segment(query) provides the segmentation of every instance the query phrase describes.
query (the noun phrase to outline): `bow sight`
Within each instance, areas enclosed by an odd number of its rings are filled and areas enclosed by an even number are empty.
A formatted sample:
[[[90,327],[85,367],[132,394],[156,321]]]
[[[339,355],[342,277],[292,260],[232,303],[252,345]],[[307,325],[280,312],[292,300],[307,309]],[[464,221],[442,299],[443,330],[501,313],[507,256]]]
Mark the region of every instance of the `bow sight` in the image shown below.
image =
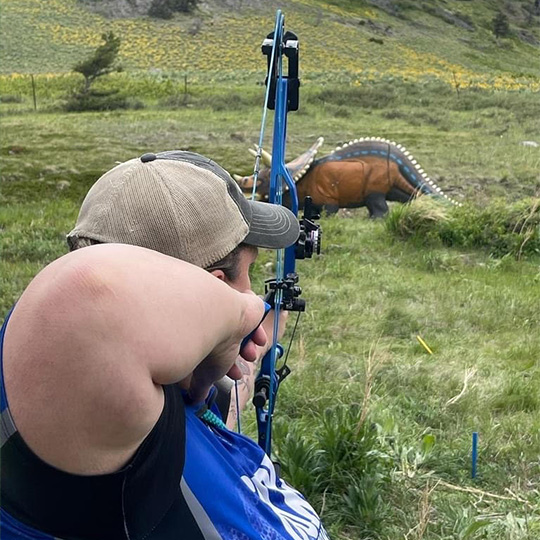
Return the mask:
[[[312,258],[314,253],[319,255],[321,250],[321,243],[322,231],[320,226],[313,221],[320,218],[320,213],[314,211],[311,197],[306,197],[304,204],[304,216],[299,220],[300,226],[300,234],[294,246],[295,259],[299,259]],[[298,298],[302,292],[301,288],[297,285],[299,278],[295,272],[286,274],[285,279],[280,280],[273,278],[265,281],[265,301],[274,308],[275,302],[275,294],[277,289],[281,289],[282,293],[282,309],[289,311],[305,311],[305,300]]]
[[[299,59],[299,39],[292,31],[286,31],[283,35],[283,27],[280,23],[280,11],[278,17],[275,31],[269,34],[263,42],[262,51],[267,58],[267,75],[264,83],[268,87],[267,108],[276,111],[274,135],[274,149],[277,145],[281,150],[278,155],[274,155],[273,161],[278,164],[278,168],[272,167],[271,177],[276,181],[271,181],[269,201],[281,204],[283,184],[286,190],[292,190],[292,211],[298,215],[298,203],[294,183],[291,189],[291,180],[287,170],[285,175],[280,167],[284,168],[284,156],[287,112],[298,110],[300,81],[298,77]],[[294,247],[294,259],[312,258],[314,252],[320,254],[321,228],[313,222],[321,216],[315,212],[310,197],[306,197],[304,204],[304,214],[300,221],[300,235]],[[276,290],[280,289],[282,293],[282,308],[289,311],[305,311],[305,301],[298,298],[302,292],[297,283],[299,278],[295,272],[289,272],[291,265],[286,266],[285,279],[270,279],[265,282],[265,300],[274,307]],[[283,55],[288,59],[287,76],[283,75]],[[278,89],[282,92],[277,100]],[[281,14],[281,24],[285,17]]]
[[[295,255],[297,259],[311,258],[315,252],[319,256],[321,249],[321,244],[322,230],[320,226],[313,221],[320,219],[320,213],[316,211],[313,205],[311,197],[307,196],[304,200],[304,214],[300,221],[300,235],[296,245]]]
[[[320,243],[321,235],[320,226],[313,222],[320,217],[314,210],[310,197],[306,199],[303,216],[300,220],[300,235],[296,244],[277,252],[276,277],[267,281],[265,301],[274,308],[274,328],[272,346],[262,360],[261,369],[255,381],[255,393],[253,401],[256,408],[259,445],[271,456],[271,428],[277,391],[280,383],[290,372],[285,360],[281,369],[276,369],[276,362],[283,354],[283,348],[277,342],[279,331],[280,310],[295,311],[299,314],[305,310],[305,301],[299,298],[302,292],[298,284],[299,279],[295,269],[295,259],[311,258],[314,253],[320,254]],[[298,78],[299,52],[299,44],[297,36],[290,31],[284,32],[284,15],[278,9],[274,32],[270,33],[262,43],[262,52],[267,58],[267,69],[265,106],[254,173],[253,198],[255,193],[262,147],[266,114],[266,109],[274,110],[274,125],[272,149],[272,164],[270,176],[269,204],[283,204],[283,190],[288,190],[291,197],[291,211],[298,217],[298,199],[295,184],[284,162],[287,119],[287,112],[298,110],[300,82]],[[287,74],[283,73],[284,58],[288,61]]]

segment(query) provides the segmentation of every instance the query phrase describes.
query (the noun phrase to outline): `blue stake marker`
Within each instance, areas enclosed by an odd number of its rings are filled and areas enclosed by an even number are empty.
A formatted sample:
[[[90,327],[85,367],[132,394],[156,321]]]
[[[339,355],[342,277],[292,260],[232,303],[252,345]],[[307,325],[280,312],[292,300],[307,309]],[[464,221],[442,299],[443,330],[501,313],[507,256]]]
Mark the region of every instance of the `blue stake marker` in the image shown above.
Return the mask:
[[[471,476],[473,479],[476,478],[477,470],[478,442],[478,432],[473,432],[472,437],[472,459]]]

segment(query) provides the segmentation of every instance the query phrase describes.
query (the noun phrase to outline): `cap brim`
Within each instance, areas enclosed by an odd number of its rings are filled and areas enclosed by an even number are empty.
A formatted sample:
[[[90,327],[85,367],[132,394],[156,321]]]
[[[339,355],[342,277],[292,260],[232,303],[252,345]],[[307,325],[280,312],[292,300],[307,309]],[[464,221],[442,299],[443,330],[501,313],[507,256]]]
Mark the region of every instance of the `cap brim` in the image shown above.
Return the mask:
[[[249,228],[249,232],[243,242],[257,247],[274,249],[285,248],[295,243],[299,236],[300,230],[299,223],[295,215],[284,206],[249,200],[249,205],[252,212],[251,221]]]

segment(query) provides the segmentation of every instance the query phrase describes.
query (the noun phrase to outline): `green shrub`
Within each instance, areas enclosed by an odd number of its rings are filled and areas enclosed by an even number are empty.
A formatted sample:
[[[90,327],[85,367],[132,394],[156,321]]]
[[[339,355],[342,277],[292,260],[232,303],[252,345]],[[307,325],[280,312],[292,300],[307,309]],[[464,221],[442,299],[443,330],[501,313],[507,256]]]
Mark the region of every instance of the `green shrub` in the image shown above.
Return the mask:
[[[148,16],[154,18],[158,18],[167,20],[172,18],[173,12],[166,0],[153,0],[153,1],[148,11]]]
[[[495,201],[484,207],[466,204],[461,207],[451,207],[438,204],[438,201],[423,197],[408,205],[395,205],[386,219],[386,228],[392,234],[404,239],[438,240],[449,246],[472,248],[486,248],[492,256],[501,257],[511,255],[519,259],[526,255],[540,254],[540,199],[536,198],[525,199],[511,204],[504,201]]]
[[[144,104],[139,100],[127,97],[116,92],[106,92],[90,91],[86,93],[74,94],[67,100],[64,107],[66,111],[71,112],[94,111],[104,111],[134,109],[140,109],[144,108]]]
[[[346,107],[340,107],[335,111],[334,116],[337,118],[350,118],[352,115],[351,111]]]
[[[325,504],[325,515],[340,519],[367,534],[376,534],[384,520],[383,496],[386,484],[390,481],[390,472],[394,464],[392,460],[380,447],[377,426],[366,420],[361,405],[354,404],[340,404],[327,408],[306,427],[278,420],[275,425],[279,459],[285,476],[311,500]]]
[[[390,76],[378,81],[364,80],[360,79],[361,84],[357,86],[342,85],[338,86],[326,86],[322,90],[307,95],[304,100],[319,107],[321,103],[335,105],[340,107],[373,109],[387,111],[391,106],[394,111],[399,107],[404,105],[428,107],[434,103],[438,103],[446,99],[454,100],[454,93],[452,87],[433,80],[427,80],[421,83],[412,83],[401,78]]]
[[[198,0],[153,0],[148,11],[148,15],[151,17],[165,19],[170,19],[175,12],[182,12],[187,13],[192,11],[198,5]]]
[[[189,102],[189,94],[173,94],[175,95],[168,96],[162,99],[158,102],[159,107],[166,109],[177,109],[186,107]]]
[[[0,103],[22,103],[23,101],[23,97],[19,95],[1,95],[0,98]]]
[[[214,95],[209,99],[208,106],[215,111],[221,111],[234,110],[236,111],[244,109],[253,105],[259,105],[259,98],[255,101],[247,95],[247,97],[240,93],[236,92],[231,92],[226,94]]]
[[[500,11],[495,15],[492,21],[492,29],[493,33],[497,38],[502,37],[507,37],[510,32],[510,27],[507,15]]]
[[[430,238],[434,238],[436,235],[435,231],[438,224],[448,219],[448,215],[449,207],[429,197],[421,197],[407,205],[395,205],[389,213],[385,223],[388,230],[394,235],[403,238],[417,237],[423,239]]]
[[[540,199],[526,199],[510,205],[504,201],[496,201],[485,207],[466,205],[460,208],[455,208],[450,219],[441,226],[438,234],[445,244],[467,247],[486,247],[492,255],[499,257],[507,255],[513,255],[520,259],[522,255],[540,253]]]
[[[389,103],[395,102],[399,95],[395,87],[390,84],[378,84],[355,87],[329,88],[321,90],[318,94],[308,97],[308,102],[319,105],[322,103],[330,103],[342,107],[359,107],[373,109],[383,109],[387,107]]]

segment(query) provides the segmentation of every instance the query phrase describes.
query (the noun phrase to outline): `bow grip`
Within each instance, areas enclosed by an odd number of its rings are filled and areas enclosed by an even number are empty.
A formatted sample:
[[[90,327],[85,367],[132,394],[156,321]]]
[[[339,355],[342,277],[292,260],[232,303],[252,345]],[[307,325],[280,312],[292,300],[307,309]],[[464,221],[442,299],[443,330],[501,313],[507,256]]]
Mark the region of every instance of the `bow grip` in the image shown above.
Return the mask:
[[[270,397],[271,376],[267,374],[262,374],[255,380],[255,390],[252,402],[256,408],[261,409],[265,406]],[[283,376],[275,370],[272,375],[274,382],[274,388],[277,388],[281,379],[288,375],[290,371]],[[277,359],[282,357],[284,350],[281,344],[276,344],[277,352]],[[266,353],[270,355],[270,352]]]
[[[247,336],[243,338],[242,343],[241,341],[240,352],[244,348],[251,339],[254,333],[259,327],[265,319],[267,315],[271,309],[271,305],[267,302],[263,302],[264,304],[264,313],[259,323]]]

